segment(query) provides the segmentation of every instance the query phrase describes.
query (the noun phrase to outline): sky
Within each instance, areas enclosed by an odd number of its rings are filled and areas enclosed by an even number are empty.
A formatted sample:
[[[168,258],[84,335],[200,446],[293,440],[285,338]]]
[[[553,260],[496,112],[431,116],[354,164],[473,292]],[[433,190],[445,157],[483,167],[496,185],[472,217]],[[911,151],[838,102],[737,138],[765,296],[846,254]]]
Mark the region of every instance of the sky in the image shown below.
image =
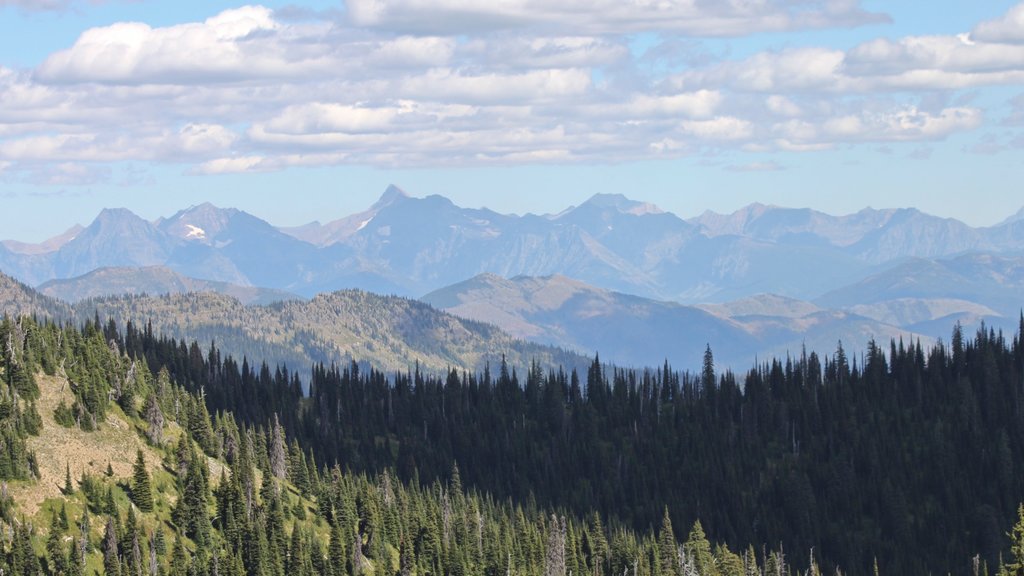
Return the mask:
[[[728,213],[754,201],[845,214],[865,208],[913,207],[978,226],[994,225],[1024,207],[1024,3],[1001,0],[726,0],[303,0],[246,5],[220,0],[0,0],[0,238],[37,242],[92,219],[103,207],[125,207],[150,220],[205,201],[243,209],[282,227],[331,220],[365,209],[392,183],[414,196],[442,193],[460,205],[514,213],[556,213],[597,193],[621,193],[689,218],[708,210]]]

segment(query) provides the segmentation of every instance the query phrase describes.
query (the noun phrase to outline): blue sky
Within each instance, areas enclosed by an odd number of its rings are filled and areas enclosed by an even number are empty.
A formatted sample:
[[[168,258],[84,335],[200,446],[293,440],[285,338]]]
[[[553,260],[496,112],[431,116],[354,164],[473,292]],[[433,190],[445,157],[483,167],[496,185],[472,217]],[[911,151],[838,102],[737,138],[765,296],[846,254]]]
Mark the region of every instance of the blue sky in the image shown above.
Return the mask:
[[[242,208],[281,226],[331,220],[368,207],[390,182],[414,195],[445,194],[461,205],[489,207],[504,212],[557,212],[598,192],[622,193],[689,217],[709,209],[726,213],[752,202],[807,206],[838,214],[862,209],[911,206],[978,225],[992,225],[1024,206],[1024,3],[1002,1],[753,0],[749,1],[537,0],[372,0],[240,3],[77,0],[0,0],[0,238],[40,241],[78,223],[87,224],[102,207],[123,206],[151,219],[203,201]]]

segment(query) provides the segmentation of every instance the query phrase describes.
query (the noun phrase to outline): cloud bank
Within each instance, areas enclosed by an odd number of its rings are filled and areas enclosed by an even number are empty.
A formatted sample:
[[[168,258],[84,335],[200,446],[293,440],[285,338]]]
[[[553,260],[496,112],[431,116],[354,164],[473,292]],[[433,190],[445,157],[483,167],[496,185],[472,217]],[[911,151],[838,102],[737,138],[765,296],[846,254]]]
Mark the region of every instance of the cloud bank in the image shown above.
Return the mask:
[[[852,0],[593,2],[510,0],[480,3],[457,0],[349,0],[343,17],[297,18],[256,5],[227,10],[201,21],[161,27],[130,21],[85,30],[71,46],[51,54],[33,69],[0,68],[0,163],[5,172],[35,177],[49,165],[58,183],[95,182],[107,172],[96,165],[127,160],[182,164],[188,172],[204,174],[282,170],[292,166],[355,164],[382,166],[462,166],[581,162],[604,163],[734,151],[799,152],[870,143],[931,142],[980,128],[989,117],[985,107],[954,98],[963,91],[1024,84],[1024,3],[959,35],[876,38],[844,50],[814,44],[762,51],[739,58],[712,56],[679,60],[680,43],[769,32],[860,26],[886,20]],[[778,163],[743,164],[735,170],[773,170]],[[1019,96],[1005,125],[1021,125]],[[6,5],[42,9],[50,3],[5,1]]]

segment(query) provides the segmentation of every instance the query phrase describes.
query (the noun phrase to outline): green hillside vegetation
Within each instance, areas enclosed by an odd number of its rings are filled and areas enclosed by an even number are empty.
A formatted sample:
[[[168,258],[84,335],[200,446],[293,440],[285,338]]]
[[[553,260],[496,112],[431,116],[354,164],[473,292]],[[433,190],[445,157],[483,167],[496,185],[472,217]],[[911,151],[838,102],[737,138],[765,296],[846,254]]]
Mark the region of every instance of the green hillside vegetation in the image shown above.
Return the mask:
[[[313,367],[307,396],[293,373],[221,357],[218,352],[127,330],[128,350],[164,366],[191,390],[204,390],[211,411],[231,409],[241,421],[260,424],[275,416],[323,462],[341,462],[354,471],[370,473],[393,469],[401,480],[445,478],[454,460],[462,464],[465,484],[517,502],[530,501],[583,514],[593,509],[640,532],[659,523],[665,504],[675,525],[689,525],[699,517],[710,532],[737,550],[751,543],[785,543],[788,550],[817,550],[829,564],[868,574],[876,561],[886,573],[915,574],[956,572],[975,554],[989,565],[997,565],[1024,488],[1024,342],[984,328],[970,338],[955,328],[950,347],[891,342],[887,351],[872,341],[865,356],[850,359],[841,346],[824,358],[813,352],[764,362],[742,376],[716,370],[710,349],[701,374],[680,373],[670,368],[630,370],[603,365],[596,357],[585,373],[502,362],[485,371],[401,372],[390,375],[357,365]]]
[[[573,574],[654,576],[791,574],[783,553],[746,550],[740,554],[710,542],[698,521],[687,531],[674,529],[666,510],[657,528],[638,532],[594,514],[575,515],[529,502],[512,503],[463,486],[457,465],[444,481],[402,483],[389,471],[371,475],[318,465],[314,454],[290,438],[276,418],[261,425],[240,424],[230,412],[209,413],[201,395],[189,393],[166,369],[131,353],[133,335],[106,333],[91,321],[78,330],[32,320],[4,318],[0,326],[0,342],[6,342],[0,379],[7,403],[0,416],[9,466],[0,466],[0,527],[7,536],[0,541],[0,569],[4,574],[235,575],[419,576],[449,574],[568,576]],[[44,407],[45,416],[33,415],[33,406]]]
[[[261,503],[262,478],[279,478],[295,498],[281,506],[294,508],[300,494],[317,509],[329,498],[311,487],[335,476],[378,484],[383,474],[412,492],[450,485],[456,461],[467,494],[527,510],[542,524],[554,513],[581,527],[595,514],[607,520],[605,537],[612,542],[615,532],[653,538],[666,515],[674,526],[692,526],[699,518],[708,534],[735,551],[762,544],[791,551],[789,564],[808,570],[814,555],[828,573],[840,567],[853,573],[925,574],[964,573],[975,556],[981,571],[1016,557],[1017,539],[1007,537],[1024,495],[1024,316],[1014,338],[984,328],[969,338],[957,326],[947,347],[891,342],[887,351],[872,341],[864,357],[848,358],[841,346],[827,358],[808,351],[798,357],[766,361],[742,376],[716,370],[710,348],[701,374],[678,373],[668,365],[652,370],[626,370],[593,360],[583,374],[532,362],[525,368],[507,359],[479,371],[408,369],[389,374],[361,363],[314,365],[306,388],[295,371],[233,357],[218,348],[159,335],[152,328],[88,318],[76,329],[24,317],[0,323],[6,402],[0,402],[0,479],[10,479],[6,511],[15,504],[34,527],[50,522],[36,516],[52,506],[62,464],[73,478],[100,478],[98,490],[88,480],[68,492],[127,498],[139,448],[154,480],[154,514],[164,502],[179,514],[164,523],[193,547],[205,525],[193,514],[180,516],[189,483],[213,490],[220,478],[252,473],[245,518]],[[186,475],[190,449],[205,456],[206,481]],[[239,553],[226,537],[202,562]],[[236,468],[246,443],[252,445],[252,470]],[[64,436],[43,433],[52,420],[70,431]],[[607,576],[632,568],[626,561],[602,568]],[[160,469],[175,491],[159,489]],[[219,515],[207,507],[213,535]],[[14,512],[5,512],[12,526],[20,521]],[[193,493],[190,511],[202,509]],[[757,552],[762,568],[769,555]]]

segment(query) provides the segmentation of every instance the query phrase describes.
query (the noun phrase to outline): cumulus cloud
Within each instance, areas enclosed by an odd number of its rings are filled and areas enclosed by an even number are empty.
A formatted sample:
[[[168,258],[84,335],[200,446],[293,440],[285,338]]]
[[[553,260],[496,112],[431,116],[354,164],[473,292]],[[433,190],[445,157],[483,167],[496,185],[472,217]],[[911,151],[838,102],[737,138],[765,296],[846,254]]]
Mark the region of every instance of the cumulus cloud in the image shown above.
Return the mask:
[[[707,120],[684,121],[681,125],[682,130],[699,138],[715,141],[722,140],[741,140],[748,139],[754,134],[754,126],[750,121],[734,117],[722,116]]]
[[[323,55],[289,47],[269,9],[259,6],[248,6],[225,11],[200,23],[192,23],[155,29],[141,22],[126,22],[88,30],[82,34],[71,48],[56,53],[47,58],[37,70],[38,77],[45,82],[176,83],[191,81],[216,82],[233,81],[257,74],[261,76],[292,76],[315,69],[325,72]]]
[[[688,46],[701,56],[663,61],[636,48],[629,33],[664,32],[652,51],[668,51],[675,33],[710,36],[857,24],[872,20],[856,0],[706,1],[549,2],[510,0],[482,3],[457,0],[351,0],[347,19],[286,17],[260,5],[227,10],[202,21],[159,27],[127,21],[84,31],[70,47],[52,54],[33,70],[0,68],[0,163],[9,174],[31,174],[30,167],[59,164],[53,183],[87,182],[103,173],[81,169],[121,161],[174,163],[195,174],[262,172],[294,167],[354,163],[381,166],[456,166],[490,164],[622,161],[728,151],[799,152],[848,145],[935,141],[980,128],[991,115],[978,100],[965,99],[962,89],[1024,83],[1024,44],[1011,41],[1019,7],[962,35],[875,39],[846,50],[826,46],[796,45],[730,59]],[[1018,96],[998,118],[1010,127],[1022,124],[1024,101]],[[732,171],[772,169],[773,163],[726,165]]]
[[[480,30],[531,29],[540,32],[564,33],[568,29],[576,33],[600,35],[657,31],[678,33],[694,36],[741,36],[759,32],[773,32],[832,27],[849,27],[889,20],[886,15],[866,12],[855,0],[781,0],[773,2],[753,2],[696,0],[497,0],[489,2],[469,2],[462,0],[348,0],[346,4],[351,21],[359,26],[414,33],[439,34],[477,34]]]
[[[970,35],[971,39],[976,41],[1002,43],[1024,43],[1024,4],[1018,4],[1010,9],[1006,14],[999,18],[979,23],[972,31]]]

